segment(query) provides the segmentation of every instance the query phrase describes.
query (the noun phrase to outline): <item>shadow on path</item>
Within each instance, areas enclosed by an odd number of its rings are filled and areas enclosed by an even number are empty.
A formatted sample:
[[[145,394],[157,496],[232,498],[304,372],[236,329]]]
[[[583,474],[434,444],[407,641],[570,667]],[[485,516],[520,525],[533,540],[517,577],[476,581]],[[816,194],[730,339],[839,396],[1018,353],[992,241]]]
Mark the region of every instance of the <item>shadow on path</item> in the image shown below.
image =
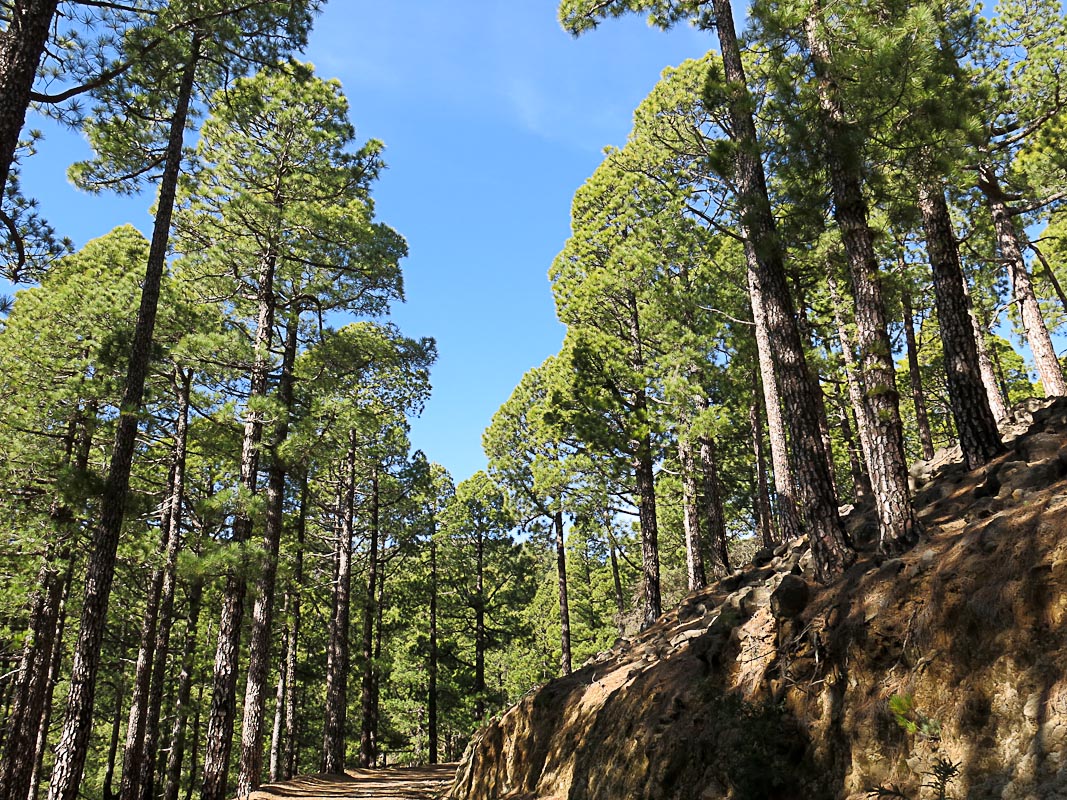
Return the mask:
[[[283,783],[264,785],[250,795],[250,800],[286,800],[293,797],[302,800],[433,800],[442,796],[451,784],[456,772],[456,764],[374,770],[350,770],[344,775],[327,775],[323,774],[298,777]]]

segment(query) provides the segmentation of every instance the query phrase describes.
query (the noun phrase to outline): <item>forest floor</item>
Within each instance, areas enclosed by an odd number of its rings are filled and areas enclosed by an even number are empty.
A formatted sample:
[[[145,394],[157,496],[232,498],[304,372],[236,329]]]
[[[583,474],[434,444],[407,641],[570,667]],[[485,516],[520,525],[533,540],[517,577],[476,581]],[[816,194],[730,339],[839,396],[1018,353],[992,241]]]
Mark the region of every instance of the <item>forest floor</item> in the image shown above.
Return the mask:
[[[441,797],[451,784],[457,768],[456,763],[431,766],[383,769],[379,770],[350,770],[344,775],[319,775],[301,776],[285,782],[263,786],[251,794],[250,800],[434,800]]]

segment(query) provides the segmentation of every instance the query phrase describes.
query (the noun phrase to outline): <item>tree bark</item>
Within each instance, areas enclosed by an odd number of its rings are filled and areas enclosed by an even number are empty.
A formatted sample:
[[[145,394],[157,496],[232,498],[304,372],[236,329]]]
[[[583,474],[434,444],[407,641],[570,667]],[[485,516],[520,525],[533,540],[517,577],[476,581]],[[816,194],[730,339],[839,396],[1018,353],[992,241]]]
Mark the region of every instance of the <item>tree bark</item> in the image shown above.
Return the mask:
[[[289,645],[286,666],[285,733],[286,748],[284,777],[290,779],[297,773],[297,750],[296,733],[297,649],[300,638],[301,608],[301,588],[303,584],[304,543],[306,531],[307,507],[309,500],[309,485],[306,467],[300,474],[301,488],[296,528],[296,547],[294,557],[294,567],[291,591],[292,609],[289,619],[288,638]]]
[[[436,528],[436,519],[433,519],[430,542],[429,652],[428,675],[428,760],[430,764],[437,764],[439,745],[438,716],[438,617]]]
[[[755,507],[757,522],[757,529],[764,547],[772,547],[777,541],[774,530],[766,465],[762,419],[760,411],[760,402],[759,371],[754,369],[752,373],[754,385],[752,403],[750,407],[750,428],[755,465],[756,495]]]
[[[651,627],[662,613],[655,486],[654,461],[651,435],[648,429],[649,416],[647,395],[644,385],[635,390],[631,410],[632,418],[641,431],[631,438],[629,445],[634,473],[639,522],[641,534],[643,576],[644,580],[644,604],[642,628]],[[635,295],[631,291],[627,299],[630,316],[629,325],[631,352],[631,365],[638,373],[645,366],[638,307]]]
[[[54,690],[60,680],[64,650],[63,645],[63,638],[67,621],[66,608],[73,580],[74,562],[68,564],[59,610],[55,636],[52,648],[48,677],[36,740],[33,763],[33,771],[30,778],[27,800],[37,800],[43,773],[43,766],[50,730]]]
[[[347,697],[347,679],[349,660],[349,641],[351,572],[356,456],[356,434],[354,430],[350,434],[349,448],[344,471],[342,500],[337,511],[341,517],[336,545],[337,569],[328,653],[322,771],[331,774],[344,774]]]
[[[226,800],[228,771],[236,712],[236,690],[238,678],[241,631],[247,585],[242,572],[231,569],[227,575],[221,614],[213,677],[213,689],[204,754],[204,767],[201,800]],[[264,423],[262,411],[256,407],[257,401],[267,396],[270,367],[270,351],[276,302],[273,286],[277,259],[273,250],[263,254],[257,284],[257,320],[254,345],[254,359],[249,380],[250,386],[242,443],[240,471],[240,485],[248,500],[257,494],[260,448]],[[237,510],[232,526],[232,541],[239,545],[249,540],[254,523],[246,505]]]
[[[203,587],[202,582],[199,578],[194,580],[188,588],[187,596],[188,604],[186,628],[181,661],[181,670],[178,678],[174,712],[175,716],[170,739],[170,747],[165,772],[165,780],[163,800],[177,800],[180,786],[180,778],[185,749],[187,725],[197,643],[197,631],[202,601]],[[197,731],[198,725],[194,725],[194,749]],[[192,759],[195,765],[195,751]]]
[[[852,280],[864,419],[859,421],[861,437],[867,440],[866,458],[879,524],[879,550],[887,554],[902,552],[916,543],[922,530],[909,498],[908,475],[891,343],[888,334],[887,317],[873,238],[868,223],[868,209],[862,190],[860,143],[850,125],[835,80],[829,47],[823,38],[818,17],[822,14],[818,0],[814,0],[805,26],[820,102],[821,122],[826,145],[824,152],[829,172],[834,216],[839,228]]]
[[[473,690],[474,696],[474,707],[473,714],[475,722],[481,722],[484,718],[487,710],[486,697],[485,658],[488,645],[485,622],[486,610],[484,534],[478,530],[476,544],[476,576],[475,594],[473,601],[475,616],[475,673]]]
[[[11,17],[6,31],[0,32],[0,110],[0,172],[0,197],[5,189],[21,132],[24,125],[33,85],[41,59],[44,53],[59,0],[23,0],[9,5]]]
[[[774,344],[776,373],[783,399],[790,412],[788,420],[796,496],[811,543],[818,579],[826,581],[845,570],[856,558],[851,543],[838,518],[836,497],[819,426],[820,394],[806,362],[771,206],[752,111],[752,104],[738,44],[730,0],[713,0],[712,4],[727,87],[727,107],[737,148],[733,176],[743,232],[751,247],[755,273],[750,280],[763,304],[768,333]]]
[[[38,588],[31,598],[30,623],[14,683],[5,733],[3,762],[0,766],[0,796],[7,800],[25,800],[31,790],[35,759],[27,755],[34,753],[45,708],[50,668],[54,651],[62,645],[57,637],[65,583],[62,570],[63,562],[70,559],[69,547],[61,544],[62,552],[56,553],[56,545],[50,545],[38,574]]]
[[[917,343],[914,328],[914,316],[909,292],[905,287],[901,294],[910,382],[918,432],[924,459],[929,460],[933,458],[935,453],[922,383]]]
[[[177,581],[177,564],[183,541],[182,535],[188,431],[188,422],[193,371],[175,369],[175,376],[178,404],[177,430],[175,434],[174,473],[170,504],[168,548],[166,553],[160,597],[159,616],[154,645],[155,649],[147,707],[147,716],[139,785],[138,800],[150,800],[155,796],[156,764],[160,733],[160,718],[166,681],[166,659],[170,649],[170,638],[174,617],[174,604]]]
[[[966,301],[976,347],[981,380],[987,396],[990,408],[999,425],[1011,417],[1008,405],[1006,388],[1002,379],[998,374],[986,336],[986,327],[979,318],[977,310],[974,306],[967,281],[964,276],[963,291]]]
[[[965,462],[970,469],[975,469],[999,454],[1003,447],[987,394],[982,382],[975,337],[967,298],[964,292],[964,279],[947,204],[941,186],[936,181],[926,180],[919,183],[918,198],[933,276],[935,299],[944,354],[950,404]]]
[[[284,596],[282,614],[287,623],[283,636],[281,648],[281,662],[279,666],[276,686],[273,725],[269,751],[269,781],[275,784],[281,777],[281,750],[285,705],[287,669],[289,654],[288,620],[291,600],[291,592],[287,591]]]
[[[255,601],[253,607],[249,659],[243,710],[242,743],[236,796],[244,798],[260,785],[262,772],[264,710],[267,680],[269,672],[274,599],[281,534],[284,519],[283,508],[287,470],[280,451],[288,436],[289,419],[294,401],[293,372],[297,351],[300,316],[298,310],[291,308],[286,324],[286,333],[278,389],[278,415],[270,445],[271,457],[266,494],[266,513],[261,547],[262,567],[257,584]],[[272,320],[274,300],[272,295],[268,313]]]
[[[561,675],[569,675],[572,670],[571,638],[566,553],[564,530],[563,512],[560,508],[553,515],[553,522],[555,534],[555,541],[559,608],[561,623]]]
[[[1007,268],[1015,301],[1018,305],[1024,334],[1028,343],[1046,396],[1067,396],[1067,386],[1047,327],[1042,316],[1031,278],[1023,256],[1024,236],[1016,228],[994,168],[986,163],[979,168],[978,186],[985,196],[992,217],[1001,258]]]
[[[763,302],[756,280],[757,266],[753,247],[746,242],[747,279],[751,308],[753,316],[759,367],[771,454],[772,474],[775,490],[779,532],[782,539],[788,541],[801,535],[801,521],[797,507],[789,462],[789,450],[785,424],[781,409],[781,398],[776,377],[772,344]]]
[[[683,416],[677,436],[677,443],[682,492],[683,525],[685,540],[688,587],[690,592],[704,588],[707,583],[701,537],[698,502],[698,492],[695,460],[693,455],[688,420]]]
[[[183,140],[199,57],[200,35],[194,34],[170,125],[170,133],[157,203],[152,238],[127,372],[126,383],[107,477],[100,504],[100,522],[94,529],[90,548],[79,634],[74,652],[64,727],[57,747],[48,796],[49,800],[77,800],[91,732],[96,680],[119,539],[124,517],[141,405],[150,362],[156,315],[169,238],[171,220],[181,165]]]
[[[115,686],[115,704],[112,717],[112,725],[102,789],[102,797],[106,800],[114,800],[118,796],[112,789],[118,753],[123,705],[123,694],[125,690],[124,679],[120,676]]]
[[[863,464],[867,467],[863,477],[867,480],[866,487],[874,492],[869,482],[870,466],[873,457],[871,451],[873,446],[870,435],[873,427],[870,421],[870,410],[864,399],[865,392],[855,355],[855,346],[841,312],[844,302],[834,277],[828,273],[827,282],[834,309],[834,318],[842,353],[843,368],[850,402],[856,416],[857,430]]]
[[[711,549],[711,574],[716,577],[723,577],[731,571],[729,556],[726,526],[719,476],[716,449],[712,436],[703,433],[698,438],[698,450],[701,479],[701,489],[699,497],[701,509],[701,518],[707,522],[707,535],[704,544]]]
[[[378,555],[380,530],[380,491],[378,469],[376,465],[372,470],[370,487],[368,546],[367,587],[363,605],[362,655],[363,665],[361,692],[361,710],[362,714],[360,742],[359,766],[365,769],[373,766],[377,755],[374,742],[376,725],[375,702],[376,667],[374,657],[374,634],[377,606]]]

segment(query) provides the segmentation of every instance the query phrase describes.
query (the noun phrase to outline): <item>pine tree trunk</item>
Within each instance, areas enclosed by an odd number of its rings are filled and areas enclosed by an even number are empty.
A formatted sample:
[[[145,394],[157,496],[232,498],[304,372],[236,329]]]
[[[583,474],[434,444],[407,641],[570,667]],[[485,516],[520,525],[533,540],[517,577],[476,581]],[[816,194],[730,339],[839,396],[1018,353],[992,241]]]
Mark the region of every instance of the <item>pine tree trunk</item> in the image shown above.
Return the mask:
[[[1003,382],[997,373],[985,334],[986,328],[980,320],[970,295],[969,287],[964,276],[963,291],[966,300],[976,349],[981,380],[987,396],[990,408],[999,425],[1011,417]]]
[[[725,518],[719,479],[716,450],[712,438],[706,434],[701,434],[698,438],[698,449],[700,472],[702,480],[699,501],[701,511],[700,518],[707,522],[707,538],[704,544],[709,547],[712,555],[711,564],[711,574],[716,577],[723,577],[730,572],[731,567],[729,557]]]
[[[92,535],[79,633],[74,652],[64,727],[57,747],[48,796],[48,800],[77,800],[91,732],[96,680],[119,539],[123,521],[137,434],[138,418],[151,358],[154,327],[169,238],[171,220],[181,163],[185,129],[199,56],[200,34],[194,34],[170,125],[170,134],[157,202],[153,233],[127,371],[126,383],[107,477],[100,504],[100,520]]]
[[[935,453],[922,383],[917,343],[914,328],[914,316],[909,292],[904,288],[901,295],[905,334],[911,387],[917,427],[924,459],[929,460],[933,458]]]
[[[646,389],[642,386],[635,391],[630,414],[638,425],[647,429],[629,441],[629,448],[632,455],[642,550],[642,563],[644,583],[644,604],[642,629],[653,625],[662,612],[658,539],[658,524],[656,512],[654,461],[651,437],[646,424],[649,418]],[[638,308],[635,294],[630,292],[628,298],[631,356],[631,365],[638,374],[645,367]]]
[[[699,518],[697,481],[695,460],[693,454],[688,421],[683,415],[677,437],[677,442],[682,492],[683,525],[685,540],[688,587],[690,592],[705,588],[707,581],[705,570]]]
[[[66,607],[73,581],[74,564],[72,560],[68,565],[61,598],[54,642],[53,642],[46,689],[37,734],[33,762],[33,771],[30,778],[27,800],[37,800],[42,779],[44,758],[47,748],[52,713],[54,689],[58,685],[61,675],[64,650],[63,645],[63,638],[67,622]]]
[[[65,583],[62,571],[63,562],[70,559],[69,548],[62,544],[63,552],[55,553],[55,545],[50,545],[38,574],[38,588],[32,596],[30,613],[31,629],[27,632],[7,714],[3,761],[0,765],[0,796],[6,800],[25,800],[31,790],[35,760],[26,754],[34,753],[45,708],[50,668],[54,651],[62,645],[57,637]]]
[[[367,587],[363,605],[362,657],[363,667],[361,694],[361,708],[362,712],[359,763],[360,768],[371,768],[375,762],[374,734],[377,720],[374,712],[375,672],[376,668],[373,650],[377,592],[380,509],[379,481],[378,470],[376,465],[372,470],[369,509]]]
[[[971,469],[977,468],[997,455],[1003,448],[996,422],[981,378],[975,337],[964,288],[964,279],[947,204],[941,186],[932,180],[919,183],[918,198],[932,271],[936,305],[945,361],[950,404],[965,463]]]
[[[153,571],[142,621],[138,652],[135,668],[124,750],[119,796],[120,800],[139,800],[141,787],[140,783],[146,731],[148,698],[151,688],[152,669],[156,654],[156,628],[160,613],[160,605],[166,557],[170,550],[170,541],[174,531],[170,523],[170,518],[173,511],[172,501],[176,477],[172,458],[166,506],[161,523],[160,562]]]
[[[633,465],[636,483],[639,521],[641,532],[644,603],[642,629],[653,625],[662,613],[662,604],[660,586],[660,567],[658,545],[658,524],[656,514],[656,497],[653,453],[650,434],[646,433],[634,442],[636,453]],[[645,415],[643,390],[639,395],[639,419]]]
[[[474,603],[475,621],[475,671],[473,691],[474,695],[474,707],[473,714],[475,722],[482,722],[486,713],[486,697],[485,658],[488,645],[485,621],[486,606],[484,548],[484,535],[478,531],[476,547],[476,579]]]
[[[245,577],[239,570],[229,570],[224,591],[213,677],[213,692],[204,752],[204,771],[200,800],[227,800],[227,780],[236,712],[236,691],[238,678],[241,632],[247,588]],[[257,494],[260,448],[264,423],[262,411],[256,407],[257,401],[267,396],[270,367],[270,354],[276,299],[273,287],[277,260],[274,252],[268,251],[262,258],[256,289],[258,309],[254,346],[254,360],[249,381],[250,387],[243,435],[240,468],[240,484],[249,499]],[[240,508],[235,514],[232,526],[232,542],[239,545],[251,539],[253,524],[248,508]]]
[[[192,730],[189,775],[187,788],[184,800],[191,800],[196,782],[195,777],[198,773],[198,765],[199,747],[201,728],[201,710],[203,701],[204,687],[201,683],[198,687]]]
[[[197,631],[202,601],[203,588],[201,580],[196,579],[188,588],[187,595],[188,606],[186,628],[181,661],[181,670],[178,678],[174,711],[175,716],[170,739],[170,747],[166,767],[163,800],[177,800],[180,787],[180,779],[185,747],[189,708],[197,644]],[[198,726],[194,725],[194,749]],[[195,750],[193,760],[195,765]]]
[[[712,5],[728,90],[727,107],[737,148],[733,175],[743,231],[751,247],[756,272],[751,283],[762,302],[768,334],[774,343],[775,371],[785,405],[789,410],[788,422],[797,502],[811,542],[818,579],[825,581],[840,573],[855,560],[855,553],[837,515],[837,502],[819,425],[820,394],[806,362],[768,193],[752,111],[752,105],[737,39],[730,0],[713,0]]]
[[[289,644],[286,666],[285,729],[286,748],[284,776],[287,780],[297,774],[297,753],[296,728],[297,656],[300,633],[301,613],[301,588],[303,584],[304,543],[306,531],[307,509],[309,498],[309,487],[307,471],[305,468],[300,474],[301,488],[296,528],[296,547],[294,557],[294,567],[291,591],[292,603],[287,639]]]
[[[268,473],[264,530],[261,544],[262,566],[256,589],[249,648],[249,661],[243,710],[242,743],[236,796],[244,798],[260,785],[262,770],[264,711],[267,681],[269,672],[274,599],[281,534],[284,519],[283,508],[287,470],[281,456],[281,448],[288,436],[289,418],[294,401],[293,390],[293,372],[298,344],[299,312],[291,311],[286,323],[286,334],[278,390],[279,406],[270,448],[272,458]],[[273,295],[269,314],[273,318]]]
[[[832,275],[827,274],[827,283],[834,309],[835,324],[841,348],[844,373],[850,402],[856,416],[857,430],[863,464],[867,467],[863,474],[872,492],[869,481],[872,445],[870,434],[873,428],[869,418],[870,410],[864,399],[865,393],[855,356],[855,346],[841,312],[844,302],[838,289],[836,281]]]
[[[879,522],[879,550],[884,553],[899,553],[915,544],[922,531],[910,501],[907,467],[891,343],[888,334],[887,317],[872,234],[868,224],[868,209],[862,190],[862,159],[856,133],[850,128],[834,77],[829,48],[823,39],[817,15],[822,14],[819,3],[815,0],[805,26],[820,100],[821,121],[826,145],[824,153],[829,170],[835,220],[840,230],[853,284],[858,353],[863,391],[862,403],[865,419],[860,421],[861,435],[867,442],[867,464]]]
[[[616,601],[617,621],[620,638],[625,634],[625,627],[622,619],[626,609],[626,602],[624,597],[616,543],[611,530],[611,520],[606,520],[610,562],[613,582],[614,596]]]
[[[756,499],[755,508],[759,535],[764,547],[772,547],[778,540],[774,532],[766,464],[762,418],[760,411],[760,403],[759,370],[753,370],[753,396],[750,408],[750,426],[755,466],[756,490]]]
[[[1023,330],[1031,351],[1046,396],[1067,396],[1067,386],[1047,327],[1043,318],[1023,254],[1023,236],[1015,226],[1002,189],[993,167],[985,164],[979,170],[978,186],[984,195],[991,213],[1001,258],[1006,265],[1012,288],[1014,300],[1018,304]]]
[[[281,777],[282,734],[285,706],[287,667],[289,655],[288,623],[291,599],[291,594],[288,590],[284,595],[282,617],[287,621],[287,625],[283,633],[281,648],[281,662],[279,666],[276,686],[273,725],[269,753],[269,781],[275,784]]]
[[[58,4],[58,0],[23,0],[8,6],[10,17],[7,30],[0,32],[0,197],[6,185],[24,123],[37,70],[45,50]]]
[[[162,699],[167,647],[168,647],[177,559],[181,548],[181,526],[189,394],[191,387],[191,372],[183,372],[175,368],[175,383],[179,402],[168,486],[168,492],[161,524],[160,561],[153,573],[143,619],[126,732],[119,797],[123,800],[149,800],[152,780],[159,712]]]
[[[558,588],[559,608],[561,623],[561,675],[569,675],[572,670],[571,638],[569,601],[563,514],[562,510],[557,510],[553,515],[553,521],[555,534],[556,559]]]
[[[347,678],[349,662],[349,645],[351,569],[355,481],[356,435],[354,429],[350,434],[349,448],[343,478],[343,498],[337,509],[341,518],[336,546],[337,565],[328,654],[322,771],[332,775],[344,773],[347,697]]]
[[[789,452],[785,424],[781,409],[781,399],[775,370],[772,344],[763,303],[756,280],[758,266],[751,245],[746,242],[747,279],[751,308],[753,315],[759,367],[771,453],[772,471],[778,515],[778,526],[781,539],[788,541],[801,535],[801,521],[797,507],[789,462]]]
[[[152,667],[139,786],[138,800],[150,800],[155,796],[156,766],[160,732],[160,718],[166,681],[166,659],[170,649],[170,637],[173,623],[178,561],[182,546],[183,505],[184,501],[189,410],[193,372],[189,370],[176,369],[174,374],[178,401],[177,428],[175,434],[174,472],[170,504],[168,547],[166,552],[160,596],[159,617],[154,640],[155,656]]]
[[[852,478],[855,502],[859,504],[871,496],[871,486],[864,467],[864,461],[856,442],[850,417],[852,406],[846,402],[838,385],[835,398],[839,414],[842,440],[849,458],[850,471]]]
[[[438,718],[438,617],[436,527],[436,519],[432,524],[430,543],[429,651],[428,656],[428,760],[430,764],[437,764],[439,745]]]
[[[124,679],[120,676],[115,686],[115,704],[112,717],[112,725],[102,789],[102,797],[106,800],[115,800],[118,795],[112,789],[117,760],[123,707],[123,694],[125,690]]]

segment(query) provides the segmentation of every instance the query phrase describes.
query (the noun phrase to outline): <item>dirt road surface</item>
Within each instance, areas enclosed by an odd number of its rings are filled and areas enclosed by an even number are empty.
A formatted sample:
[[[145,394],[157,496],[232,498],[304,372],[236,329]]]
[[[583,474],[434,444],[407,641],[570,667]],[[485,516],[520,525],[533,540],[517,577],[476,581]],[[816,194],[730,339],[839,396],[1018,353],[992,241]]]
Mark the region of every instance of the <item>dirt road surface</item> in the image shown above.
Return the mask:
[[[304,776],[282,783],[265,785],[251,794],[249,800],[438,800],[450,786],[456,770],[456,764],[375,770],[351,770],[345,775],[322,775]]]

